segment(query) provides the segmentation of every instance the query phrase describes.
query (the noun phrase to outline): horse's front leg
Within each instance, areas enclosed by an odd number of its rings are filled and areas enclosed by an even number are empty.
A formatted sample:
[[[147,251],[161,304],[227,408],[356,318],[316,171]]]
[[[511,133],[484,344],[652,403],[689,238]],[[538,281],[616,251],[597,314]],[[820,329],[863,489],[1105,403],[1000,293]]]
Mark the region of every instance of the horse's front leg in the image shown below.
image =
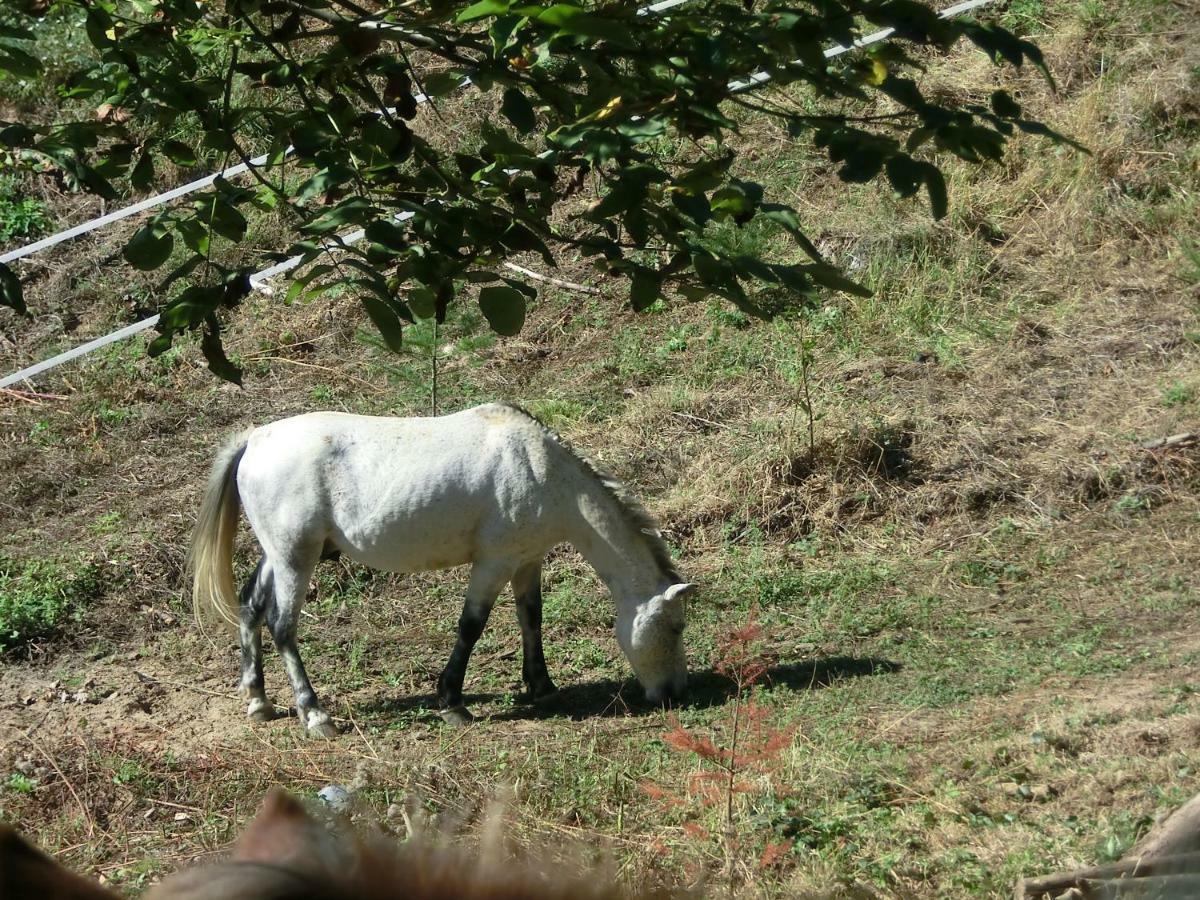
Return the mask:
[[[467,665],[473,649],[485,627],[499,592],[511,576],[511,570],[497,564],[477,562],[473,566],[463,610],[458,623],[456,642],[446,666],[438,679],[437,698],[443,719],[453,725],[464,725],[474,718],[463,703],[462,692]]]
[[[517,614],[522,634],[522,678],[526,690],[518,699],[522,702],[534,701],[552,694],[557,690],[548,673],[542,641],[542,620],[541,561],[518,570],[511,582],[516,600]]]
[[[299,566],[274,564],[275,601],[268,610],[267,622],[294,691],[298,717],[310,735],[329,738],[337,735],[337,728],[320,705],[302,662],[297,643],[297,628],[300,611],[317,557],[315,553],[309,563]]]

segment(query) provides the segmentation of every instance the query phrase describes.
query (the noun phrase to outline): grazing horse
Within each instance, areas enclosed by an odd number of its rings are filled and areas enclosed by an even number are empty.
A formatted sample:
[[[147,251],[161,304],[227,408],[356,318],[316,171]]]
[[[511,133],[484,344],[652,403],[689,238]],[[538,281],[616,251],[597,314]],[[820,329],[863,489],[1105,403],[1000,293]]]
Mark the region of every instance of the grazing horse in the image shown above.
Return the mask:
[[[337,732],[310,684],[296,644],[297,622],[312,573],[319,559],[340,553],[375,569],[413,573],[471,563],[470,580],[453,650],[437,684],[437,700],[446,720],[459,725],[471,719],[461,700],[467,661],[506,582],[513,586],[521,630],[526,698],[537,699],[554,691],[542,649],[541,565],[549,549],[563,541],[573,544],[607,584],[617,607],[615,637],[652,704],[679,698],[687,679],[682,637],[685,620],[684,598],[695,586],[682,582],[650,515],[616,481],[578,455],[532,415],[512,405],[489,404],[438,418],[389,418],[318,412],[277,421],[237,436],[218,454],[188,552],[197,612],[210,605],[238,627],[241,646],[241,692],[249,699],[248,716],[263,722],[274,715],[265,693],[261,655],[261,625],[267,623],[294,690],[299,719],[312,734],[329,737]],[[232,559],[239,503],[264,551],[239,598],[234,589]]]

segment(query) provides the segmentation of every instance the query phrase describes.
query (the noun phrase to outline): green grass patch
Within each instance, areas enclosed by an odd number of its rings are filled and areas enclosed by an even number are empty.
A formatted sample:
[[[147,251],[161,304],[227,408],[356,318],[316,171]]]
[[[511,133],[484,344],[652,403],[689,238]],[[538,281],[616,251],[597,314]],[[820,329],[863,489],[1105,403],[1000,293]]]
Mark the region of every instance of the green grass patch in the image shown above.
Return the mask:
[[[103,585],[99,565],[89,560],[79,559],[72,561],[50,558],[19,561],[0,556],[0,652],[8,651],[37,639],[51,636],[69,621],[77,621],[86,604],[103,593]]]
[[[19,185],[12,177],[0,179],[0,243],[6,243],[15,239],[38,236],[49,228],[50,220],[44,203],[38,198],[23,195]]]

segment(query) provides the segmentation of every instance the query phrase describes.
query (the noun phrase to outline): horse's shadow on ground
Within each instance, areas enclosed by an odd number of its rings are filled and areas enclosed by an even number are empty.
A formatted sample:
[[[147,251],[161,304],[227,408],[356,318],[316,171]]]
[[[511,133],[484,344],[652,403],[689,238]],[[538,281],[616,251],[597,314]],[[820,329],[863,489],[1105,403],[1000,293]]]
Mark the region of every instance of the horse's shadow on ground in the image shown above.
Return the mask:
[[[568,718],[573,720],[645,714],[660,708],[646,703],[641,689],[635,680],[606,679],[563,686],[554,694],[531,704],[523,704],[491,713],[485,718],[495,721],[511,721]],[[847,679],[896,673],[902,666],[886,658],[834,656],[815,660],[781,664],[768,668],[759,681],[763,687],[804,690],[822,689]],[[701,709],[724,705],[737,694],[737,688],[733,681],[713,670],[690,672],[686,697],[673,705],[680,709]],[[380,698],[357,705],[357,712],[367,715],[427,711],[435,717],[436,699],[431,695],[418,695],[402,698]],[[464,699],[468,707],[501,699],[505,694],[468,694]]]

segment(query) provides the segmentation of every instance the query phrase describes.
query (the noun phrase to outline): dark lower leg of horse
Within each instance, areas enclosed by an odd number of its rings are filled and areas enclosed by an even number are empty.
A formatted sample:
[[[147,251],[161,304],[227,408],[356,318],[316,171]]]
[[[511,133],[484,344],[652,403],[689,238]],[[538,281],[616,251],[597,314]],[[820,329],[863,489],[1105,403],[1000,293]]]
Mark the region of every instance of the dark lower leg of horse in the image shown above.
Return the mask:
[[[447,720],[454,724],[461,724],[472,719],[463,704],[462,691],[468,662],[473,649],[484,629],[490,614],[490,607],[481,609],[468,605],[464,609],[459,621],[457,639],[447,664],[438,681],[437,697],[439,708],[450,714]]]
[[[311,735],[323,737],[331,737],[337,734],[337,729],[326,712],[321,708],[316,694],[309,680],[298,649],[295,626],[295,615],[284,615],[274,606],[269,615],[269,625],[277,648],[294,691],[298,718]]]
[[[262,659],[261,627],[268,607],[273,602],[273,580],[264,558],[260,558],[254,572],[243,587],[240,597],[240,611],[239,634],[241,650],[241,673],[238,692],[249,701],[247,715],[257,721],[267,721],[274,717],[274,708],[266,698]]]
[[[532,702],[555,693],[557,689],[549,675],[545,658],[542,640],[542,602],[540,582],[517,598],[517,613],[522,635],[522,676],[526,691],[517,698],[521,702]]]

